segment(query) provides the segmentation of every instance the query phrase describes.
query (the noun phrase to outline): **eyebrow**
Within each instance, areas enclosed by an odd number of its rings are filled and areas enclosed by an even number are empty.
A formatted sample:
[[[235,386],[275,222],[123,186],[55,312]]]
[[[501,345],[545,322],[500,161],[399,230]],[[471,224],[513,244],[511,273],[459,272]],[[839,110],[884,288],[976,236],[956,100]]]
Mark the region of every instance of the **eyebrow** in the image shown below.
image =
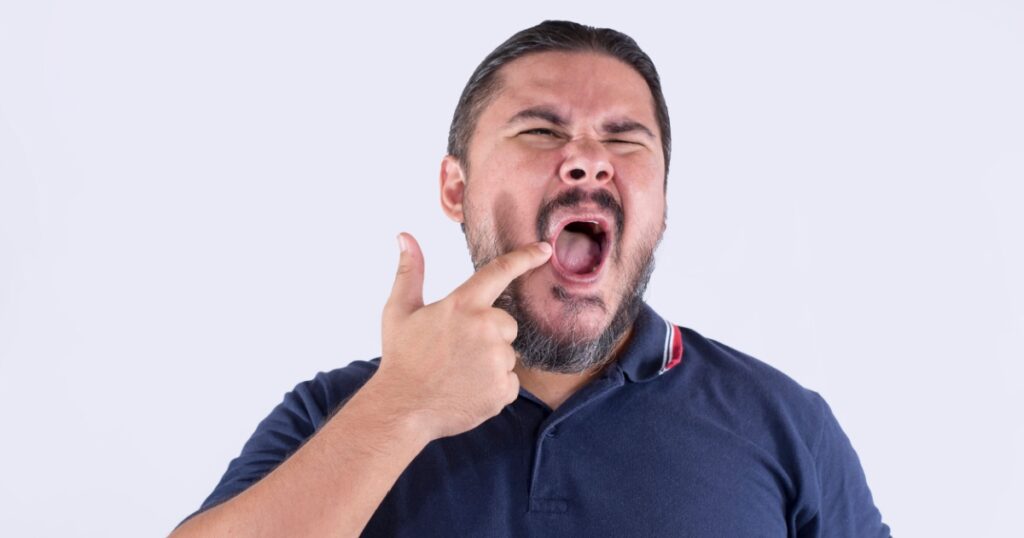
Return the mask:
[[[566,126],[569,122],[550,106],[541,105],[524,109],[512,116],[507,123],[508,125],[529,119],[540,119],[560,127]],[[604,132],[610,134],[621,134],[631,132],[639,132],[652,139],[656,138],[652,130],[643,124],[631,119],[626,118],[606,121],[601,127]]]
[[[542,105],[525,109],[520,111],[511,117],[507,123],[510,124],[529,119],[541,119],[560,127],[564,127],[568,122],[551,107]]]
[[[653,132],[647,127],[641,123],[630,119],[623,119],[605,122],[602,127],[605,132],[611,134],[619,134],[631,132],[640,132],[652,139],[656,138]]]

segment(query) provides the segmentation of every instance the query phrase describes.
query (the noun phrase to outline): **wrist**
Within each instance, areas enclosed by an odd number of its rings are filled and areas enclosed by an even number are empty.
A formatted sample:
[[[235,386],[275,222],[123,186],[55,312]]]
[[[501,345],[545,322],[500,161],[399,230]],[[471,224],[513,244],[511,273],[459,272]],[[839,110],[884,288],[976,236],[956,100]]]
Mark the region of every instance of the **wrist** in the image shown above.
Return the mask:
[[[400,395],[402,391],[391,391],[375,375],[353,396],[346,406],[353,406],[352,413],[360,417],[365,417],[366,422],[372,422],[387,438],[398,439],[421,449],[436,438],[429,427],[429,424],[421,410],[410,404],[408,400]]]

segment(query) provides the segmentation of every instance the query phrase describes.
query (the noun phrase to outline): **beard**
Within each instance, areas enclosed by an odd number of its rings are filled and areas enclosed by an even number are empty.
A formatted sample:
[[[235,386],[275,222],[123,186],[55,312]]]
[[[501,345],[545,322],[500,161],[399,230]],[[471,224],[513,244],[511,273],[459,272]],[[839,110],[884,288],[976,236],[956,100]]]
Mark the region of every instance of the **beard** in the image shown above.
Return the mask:
[[[606,190],[594,191],[588,194],[580,188],[574,188],[543,204],[539,212],[536,225],[537,241],[542,241],[551,215],[555,209],[577,206],[588,200],[614,213],[616,233],[612,259],[623,272],[622,286],[612,292],[617,306],[607,325],[595,335],[586,331],[580,318],[588,308],[599,308],[607,314],[608,306],[601,296],[572,296],[560,285],[551,286],[551,297],[561,303],[562,311],[558,318],[562,331],[547,327],[538,313],[538,307],[523,293],[521,277],[514,280],[492,305],[504,310],[515,319],[518,325],[518,334],[512,345],[524,367],[556,373],[577,374],[603,366],[613,359],[610,355],[626,332],[633,324],[643,303],[643,296],[654,268],[654,252],[661,239],[661,234],[651,234],[651,239],[641,243],[633,253],[625,256],[620,247],[624,221],[622,208]],[[462,226],[476,271],[499,256],[516,248],[506,222],[497,218],[495,230],[469,230]],[[469,210],[465,219],[469,223]]]

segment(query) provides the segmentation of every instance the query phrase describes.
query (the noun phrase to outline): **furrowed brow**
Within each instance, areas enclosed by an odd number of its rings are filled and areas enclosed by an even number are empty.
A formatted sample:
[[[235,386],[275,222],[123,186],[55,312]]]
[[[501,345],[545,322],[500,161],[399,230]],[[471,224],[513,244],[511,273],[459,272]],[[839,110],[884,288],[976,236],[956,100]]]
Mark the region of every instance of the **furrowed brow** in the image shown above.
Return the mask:
[[[529,119],[541,119],[560,127],[564,127],[568,122],[552,108],[547,106],[535,106],[520,111],[511,117],[507,123],[510,124]]]
[[[639,132],[652,139],[656,138],[651,129],[636,121],[627,119],[616,120],[605,122],[601,128],[608,134],[620,134],[632,132]]]

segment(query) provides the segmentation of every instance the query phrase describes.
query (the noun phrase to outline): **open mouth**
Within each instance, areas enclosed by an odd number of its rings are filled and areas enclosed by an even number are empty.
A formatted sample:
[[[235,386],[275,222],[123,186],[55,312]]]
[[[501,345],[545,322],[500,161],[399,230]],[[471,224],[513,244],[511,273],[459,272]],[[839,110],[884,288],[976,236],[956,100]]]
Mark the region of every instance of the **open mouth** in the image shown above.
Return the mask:
[[[606,224],[603,219],[584,219],[569,219],[561,224],[553,238],[554,255],[552,259],[557,270],[571,280],[588,281],[593,280],[600,271],[607,257],[610,243]]]

